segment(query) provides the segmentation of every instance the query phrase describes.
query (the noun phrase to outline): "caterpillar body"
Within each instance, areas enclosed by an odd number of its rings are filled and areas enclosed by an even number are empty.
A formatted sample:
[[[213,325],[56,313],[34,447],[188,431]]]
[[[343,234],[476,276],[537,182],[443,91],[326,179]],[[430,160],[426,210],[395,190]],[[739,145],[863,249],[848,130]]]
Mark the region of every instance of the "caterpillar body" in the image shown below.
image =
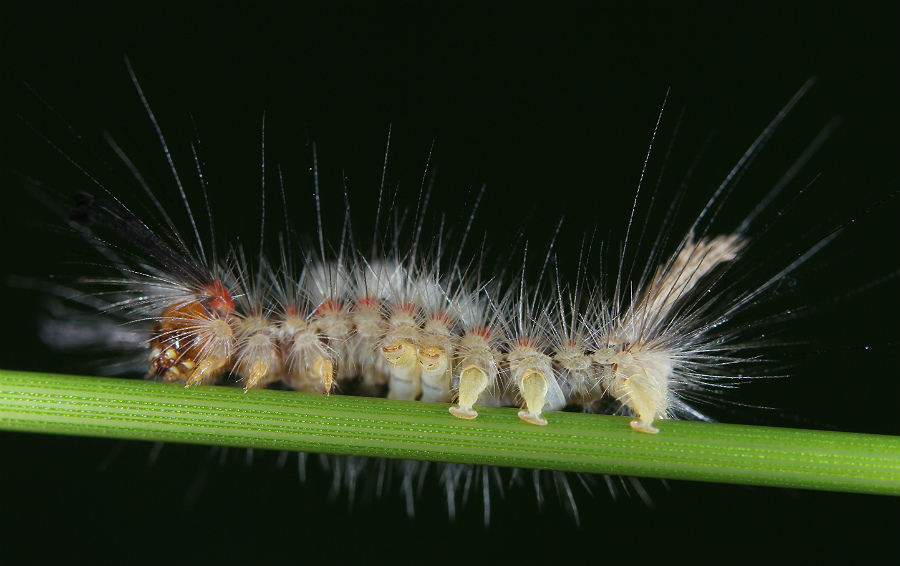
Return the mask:
[[[350,237],[333,246],[326,243],[322,226],[318,228],[318,251],[303,248],[295,231],[278,234],[280,263],[266,256],[263,247],[252,261],[242,246],[233,247],[219,260],[211,211],[207,210],[211,234],[205,243],[178,171],[169,157],[170,169],[192,228],[192,237],[184,237],[140,172],[119,152],[163,220],[158,226],[133,214],[106,186],[102,196],[78,194],[68,220],[110,263],[115,275],[88,280],[105,288],[96,298],[108,303],[101,311],[133,323],[153,323],[147,338],[149,377],[192,385],[216,383],[230,373],[246,390],[278,383],[290,389],[328,394],[335,390],[429,402],[455,402],[448,412],[461,419],[477,418],[476,405],[520,405],[519,419],[535,425],[547,425],[546,412],[576,405],[588,410],[601,406],[634,415],[632,429],[655,434],[654,420],[677,416],[704,417],[687,402],[732,379],[721,367],[744,360],[753,346],[744,329],[729,329],[730,320],[814,253],[827,238],[798,253],[796,259],[749,290],[725,299],[717,287],[749,242],[745,236],[764,209],[758,207],[733,234],[712,235],[707,221],[724,203],[736,179],[812,82],[799,91],[760,135],[714,193],[671,256],[664,253],[670,235],[658,236],[649,252],[659,265],[648,263],[642,273],[625,264],[634,244],[625,237],[611,297],[590,273],[570,285],[557,278],[546,292],[542,283],[554,253],[548,250],[535,284],[526,280],[523,267],[508,281],[502,273],[511,269],[508,262],[488,278],[483,258],[464,259],[468,227],[462,232],[460,248],[448,254],[445,234],[423,237],[423,219],[430,194],[423,182],[409,243],[402,252],[401,219],[411,211],[384,206],[395,231],[365,255]],[[167,157],[170,149],[133,72],[133,81]],[[767,197],[770,202],[790,179],[786,177]],[[319,201],[318,170],[313,166],[316,205]],[[354,233],[348,217],[343,234]]]

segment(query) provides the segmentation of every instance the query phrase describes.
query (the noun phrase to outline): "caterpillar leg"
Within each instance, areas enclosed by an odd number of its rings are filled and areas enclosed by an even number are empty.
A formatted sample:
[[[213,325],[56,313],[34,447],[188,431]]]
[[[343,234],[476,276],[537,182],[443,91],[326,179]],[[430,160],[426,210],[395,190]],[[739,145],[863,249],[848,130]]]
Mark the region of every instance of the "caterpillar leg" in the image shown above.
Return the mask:
[[[245,379],[244,390],[245,392],[265,382],[270,372],[270,366],[264,359],[257,359],[252,364],[249,373]]]
[[[547,379],[539,371],[526,371],[522,378],[520,386],[521,394],[525,401],[526,409],[518,412],[519,418],[528,423],[543,426],[547,425],[547,419],[541,415],[542,410],[546,402],[547,394],[549,389]]]
[[[487,373],[482,369],[474,365],[470,365],[462,370],[460,376],[458,404],[449,408],[449,412],[458,418],[471,419],[477,418],[478,414],[473,408],[482,392],[487,388],[489,381]]]
[[[449,358],[445,349],[435,346],[419,348],[417,352],[418,361],[421,367],[422,396],[420,400],[424,402],[447,402],[450,398],[450,383],[451,379]]]
[[[225,367],[228,362],[226,357],[212,355],[207,357],[198,364],[185,383],[185,389],[194,385],[199,385],[211,383],[217,379],[224,371]]]
[[[421,369],[417,358],[415,345],[407,341],[397,341],[381,348],[382,354],[390,366],[390,390],[388,394],[388,399],[414,400],[418,398],[422,391],[420,373]]]
[[[324,388],[324,395],[329,396],[335,381],[334,376],[334,370],[333,363],[328,359],[320,358],[312,361],[310,370],[313,376],[317,378],[322,384]]]
[[[664,413],[664,396],[665,392],[656,379],[645,370],[641,373],[637,373],[630,376],[625,380],[625,386],[628,391],[628,403],[637,414],[638,418],[630,423],[631,428],[636,431],[653,434],[657,434],[660,430],[652,425],[659,414]]]

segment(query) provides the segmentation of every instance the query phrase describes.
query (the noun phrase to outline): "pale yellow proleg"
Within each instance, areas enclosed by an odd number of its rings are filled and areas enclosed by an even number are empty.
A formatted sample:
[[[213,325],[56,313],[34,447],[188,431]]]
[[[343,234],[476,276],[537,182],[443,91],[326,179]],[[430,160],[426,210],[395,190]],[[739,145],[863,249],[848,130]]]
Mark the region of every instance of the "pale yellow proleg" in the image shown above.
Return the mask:
[[[268,375],[270,370],[269,365],[264,359],[256,359],[252,365],[249,374],[245,380],[244,390],[246,391],[257,386],[261,382],[263,382]]]
[[[191,374],[185,384],[185,388],[195,385],[200,385],[212,382],[218,377],[228,360],[222,356],[207,356],[204,360],[200,362]]]
[[[319,358],[312,361],[311,366],[311,374],[321,380],[324,387],[324,392],[326,396],[330,395],[330,392],[334,383],[333,363],[327,359]]]
[[[631,421],[630,425],[635,430],[641,432],[655,434],[660,431],[652,423],[664,409],[664,392],[655,379],[645,370],[643,373],[634,374],[625,379],[625,383],[628,390],[628,403],[637,415],[638,419]]]
[[[479,396],[488,387],[488,375],[484,370],[474,365],[470,365],[463,369],[460,375],[458,404],[449,408],[449,412],[458,418],[473,419],[479,415],[473,408],[473,406],[477,401]]]
[[[548,386],[546,378],[538,371],[530,370],[525,372],[521,380],[520,387],[520,391],[525,401],[526,406],[526,410],[519,411],[518,415],[520,419],[531,424],[539,425],[543,426],[547,424],[547,420],[541,414],[543,408],[546,402],[546,398],[548,390]]]

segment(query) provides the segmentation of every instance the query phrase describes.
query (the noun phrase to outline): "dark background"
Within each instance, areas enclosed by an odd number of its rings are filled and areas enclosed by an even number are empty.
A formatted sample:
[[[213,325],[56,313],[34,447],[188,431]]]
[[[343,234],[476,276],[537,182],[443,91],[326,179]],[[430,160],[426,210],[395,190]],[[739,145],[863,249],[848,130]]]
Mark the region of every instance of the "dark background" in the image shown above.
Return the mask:
[[[827,122],[838,115],[843,122],[774,209],[787,212],[757,249],[762,274],[848,220],[857,219],[841,236],[793,275],[755,317],[804,306],[811,312],[771,329],[783,346],[772,350],[775,371],[792,377],[752,384],[731,398],[775,410],[743,407],[711,411],[719,420],[897,434],[898,282],[880,280],[898,269],[898,198],[867,209],[898,188],[900,98],[897,2],[869,3],[534,3],[321,3],[248,5],[243,3],[7,2],[0,7],[2,111],[2,275],[41,279],[73,270],[63,262],[80,246],[40,228],[56,221],[33,197],[19,173],[67,191],[91,188],[90,183],[24,124],[28,122],[116,193],[131,196],[105,164],[121,169],[101,135],[107,130],[164,196],[174,191],[164,158],[128,76],[122,56],[128,54],[190,187],[196,187],[188,148],[194,121],[202,143],[221,238],[254,243],[258,237],[260,124],[265,111],[267,171],[282,165],[293,223],[312,228],[309,140],[317,144],[327,230],[336,239],[342,214],[341,175],[345,175],[357,234],[371,234],[388,126],[392,128],[388,178],[412,206],[432,143],[436,181],[433,211],[445,212],[453,225],[470,210],[474,187],[489,185],[474,230],[489,233],[499,256],[520,226],[541,250],[562,214],[566,218],[557,245],[562,270],[574,278],[582,233],[597,229],[598,238],[620,240],[659,109],[670,92],[644,189],[653,186],[664,162],[663,190],[670,196],[713,131],[675,232],[683,232],[706,199],[765,125],[809,76],[818,81],[753,165],[716,223],[725,230],[738,224]],[[330,503],[328,478],[313,466],[306,486],[298,483],[294,461],[280,471],[274,454],[257,454],[252,467],[234,450],[220,467],[205,447],[166,446],[154,465],[146,465],[150,444],[3,433],[1,542],[7,562],[453,562],[796,562],[898,561],[899,506],[892,498],[646,480],[653,507],[621,492],[614,502],[601,481],[592,497],[580,491],[580,529],[552,502],[540,513],[529,490],[513,489],[493,509],[493,524],[485,531],[476,505],[450,523],[434,478],[427,483],[411,521],[399,496],[348,510],[345,497]],[[42,295],[32,289],[4,288],[0,365],[4,368],[84,373],[90,353],[59,355],[39,345],[35,333]],[[681,113],[684,119],[669,160],[663,158]],[[788,207],[790,198],[817,175],[816,183]],[[83,139],[77,139],[53,113],[64,118]]]

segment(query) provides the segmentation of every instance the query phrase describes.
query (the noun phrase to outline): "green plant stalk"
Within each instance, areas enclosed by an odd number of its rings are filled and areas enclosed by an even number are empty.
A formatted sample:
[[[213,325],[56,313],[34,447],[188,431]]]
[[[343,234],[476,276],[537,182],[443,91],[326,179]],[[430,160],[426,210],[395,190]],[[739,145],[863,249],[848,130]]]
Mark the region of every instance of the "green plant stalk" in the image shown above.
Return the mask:
[[[520,422],[514,409],[478,407],[479,418],[469,421],[452,417],[446,404],[274,391],[205,386],[186,389],[181,385],[122,379],[52,375],[0,370],[0,429],[20,431],[395,458],[771,486],[900,495],[900,437],[681,421],[658,421],[659,435],[632,432],[626,417],[554,412],[548,414],[549,426],[538,427]]]

